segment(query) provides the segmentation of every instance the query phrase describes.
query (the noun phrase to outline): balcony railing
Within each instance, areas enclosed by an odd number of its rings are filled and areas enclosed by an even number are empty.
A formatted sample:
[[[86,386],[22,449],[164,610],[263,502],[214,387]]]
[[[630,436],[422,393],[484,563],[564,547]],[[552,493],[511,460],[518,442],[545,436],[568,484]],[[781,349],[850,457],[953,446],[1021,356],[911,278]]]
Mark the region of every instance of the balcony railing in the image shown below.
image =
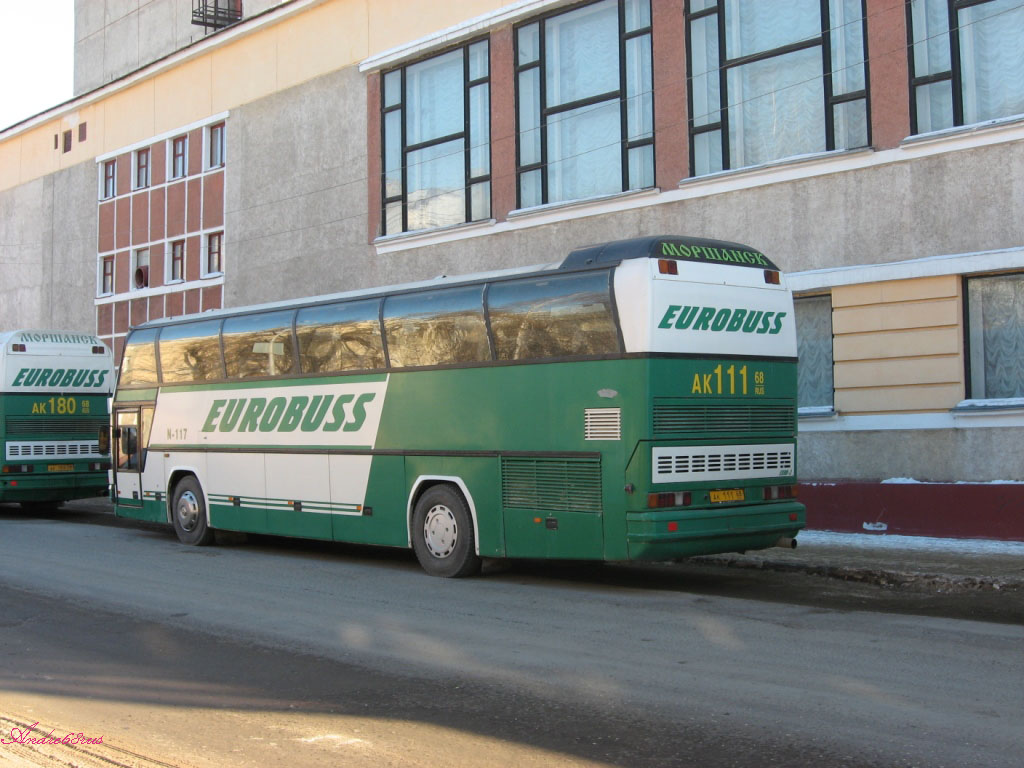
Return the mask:
[[[223,28],[242,20],[241,0],[193,0],[192,23],[204,27],[207,32]]]

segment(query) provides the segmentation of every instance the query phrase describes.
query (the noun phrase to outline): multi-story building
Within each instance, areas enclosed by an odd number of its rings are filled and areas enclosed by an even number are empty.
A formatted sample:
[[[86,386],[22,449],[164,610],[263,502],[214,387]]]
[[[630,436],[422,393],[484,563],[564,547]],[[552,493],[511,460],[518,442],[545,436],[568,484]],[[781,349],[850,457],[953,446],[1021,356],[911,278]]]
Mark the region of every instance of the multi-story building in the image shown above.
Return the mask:
[[[129,325],[165,316],[470,271],[553,261],[579,245],[643,234],[679,233],[752,243],[785,268],[796,291],[800,356],[800,467],[811,526],[1024,539],[1024,9],[1019,0],[549,0],[433,2],[426,0],[77,0],[75,94],[71,101],[0,132],[0,327],[53,325],[95,331],[118,352]]]

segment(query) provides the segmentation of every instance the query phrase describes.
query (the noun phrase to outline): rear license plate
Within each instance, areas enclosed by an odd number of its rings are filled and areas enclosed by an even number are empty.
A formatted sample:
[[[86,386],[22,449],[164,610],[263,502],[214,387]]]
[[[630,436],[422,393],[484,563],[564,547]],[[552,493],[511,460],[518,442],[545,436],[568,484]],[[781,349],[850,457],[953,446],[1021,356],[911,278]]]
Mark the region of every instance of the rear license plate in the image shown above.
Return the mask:
[[[59,472],[74,471],[74,466],[71,464],[51,464],[47,466],[47,470],[51,472]]]
[[[725,489],[723,490],[712,490],[710,493],[710,501],[714,503],[722,502],[745,501],[745,496],[744,489]]]

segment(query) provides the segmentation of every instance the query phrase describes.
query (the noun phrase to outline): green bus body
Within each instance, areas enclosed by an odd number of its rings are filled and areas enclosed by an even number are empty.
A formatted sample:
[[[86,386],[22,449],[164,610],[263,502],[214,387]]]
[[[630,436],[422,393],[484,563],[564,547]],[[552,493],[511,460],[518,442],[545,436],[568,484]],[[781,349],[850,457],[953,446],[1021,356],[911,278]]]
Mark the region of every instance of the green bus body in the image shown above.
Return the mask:
[[[333,375],[304,375],[118,388],[115,398],[115,440],[121,437],[115,469],[116,514],[160,522],[174,522],[182,478],[190,476],[210,528],[410,548],[418,534],[411,521],[419,499],[434,486],[447,486],[467,503],[471,516],[476,557],[663,561],[694,555],[765,548],[794,537],[805,524],[804,507],[795,500],[796,356],[681,354],[659,351],[620,351],[578,359],[485,362]],[[368,467],[363,495],[344,487],[341,479],[355,464]],[[664,317],[680,312],[655,308],[650,316],[666,328]],[[729,472],[761,461],[758,471]],[[616,293],[617,313],[622,317],[624,297]],[[728,310],[717,324],[726,330]]]

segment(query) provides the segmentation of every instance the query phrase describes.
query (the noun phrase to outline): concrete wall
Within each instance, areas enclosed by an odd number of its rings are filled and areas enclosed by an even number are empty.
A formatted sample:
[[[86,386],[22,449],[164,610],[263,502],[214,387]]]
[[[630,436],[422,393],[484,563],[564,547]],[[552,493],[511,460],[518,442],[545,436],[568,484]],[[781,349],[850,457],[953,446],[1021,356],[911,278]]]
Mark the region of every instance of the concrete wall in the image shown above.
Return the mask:
[[[0,302],[0,328],[36,327],[70,329],[93,333],[95,329],[95,311],[93,304],[96,281],[96,180],[94,164],[89,161],[0,192]]]
[[[79,95],[99,87],[203,38],[207,33],[203,27],[192,24],[192,0],[75,0],[75,38],[74,95]],[[247,18],[280,4],[283,0],[243,0],[243,14]]]

